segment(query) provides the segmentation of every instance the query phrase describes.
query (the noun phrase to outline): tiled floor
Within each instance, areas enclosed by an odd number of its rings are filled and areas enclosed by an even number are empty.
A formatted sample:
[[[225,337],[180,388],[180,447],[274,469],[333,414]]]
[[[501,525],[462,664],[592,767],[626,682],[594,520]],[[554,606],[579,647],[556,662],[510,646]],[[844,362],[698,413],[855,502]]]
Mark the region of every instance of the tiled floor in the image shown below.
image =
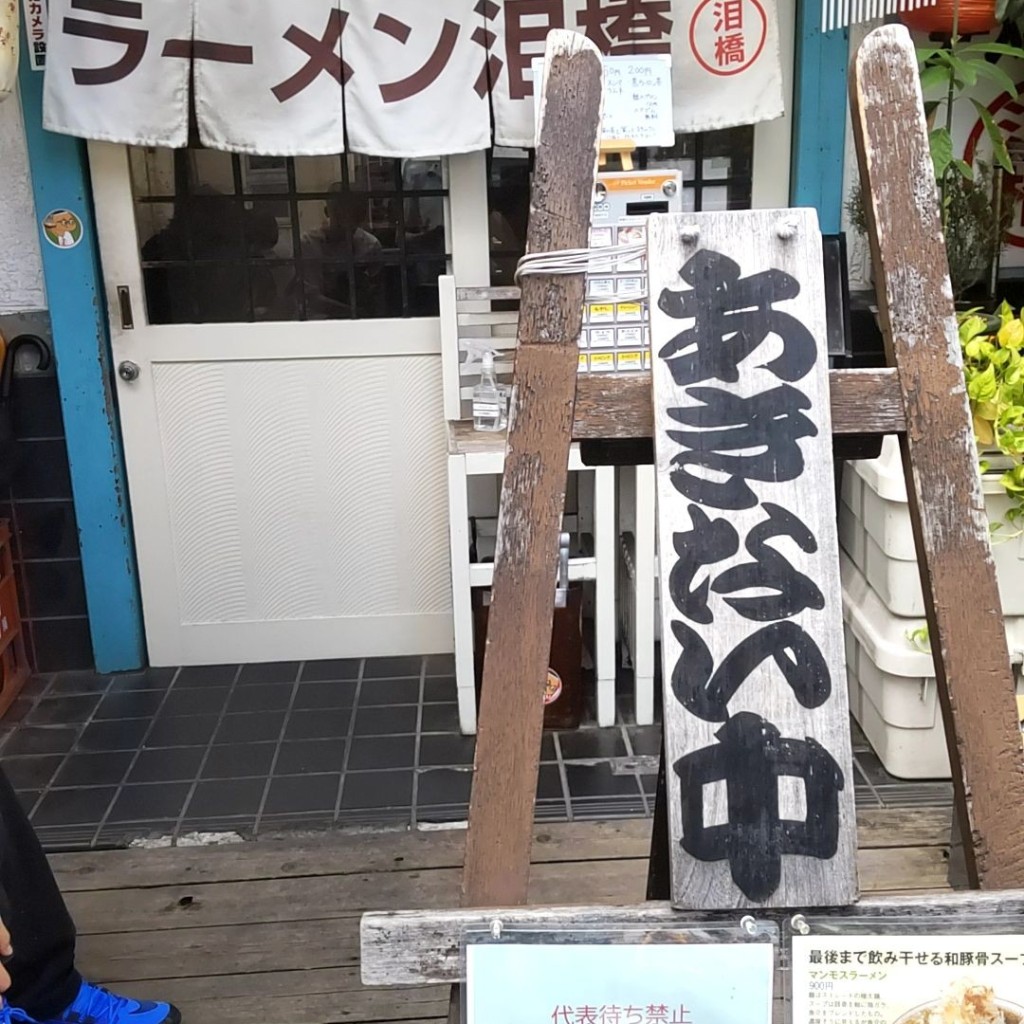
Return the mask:
[[[466,818],[474,740],[459,734],[451,660],[447,658],[395,658],[367,660],[167,669],[110,677],[83,672],[34,678],[0,725],[0,759],[45,845],[51,849],[117,845],[142,836],[176,836],[195,831],[235,831],[247,836],[286,829],[440,823]],[[545,734],[538,790],[537,818],[551,820],[644,816],[652,812],[661,728],[634,725],[628,675],[623,676],[619,701],[619,725],[603,730],[586,724],[577,731]],[[854,731],[858,802],[886,806],[949,803],[948,783],[904,784],[887,776],[865,740]]]

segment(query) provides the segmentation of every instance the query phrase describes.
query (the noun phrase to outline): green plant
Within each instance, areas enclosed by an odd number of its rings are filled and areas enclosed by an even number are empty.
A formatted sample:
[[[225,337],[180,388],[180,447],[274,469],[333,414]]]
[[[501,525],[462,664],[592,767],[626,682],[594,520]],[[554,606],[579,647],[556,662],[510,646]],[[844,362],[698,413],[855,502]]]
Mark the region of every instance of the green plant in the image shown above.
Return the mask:
[[[994,201],[1002,182],[988,164],[979,163],[971,180],[959,174],[952,174],[947,181],[943,200],[945,213],[944,234],[952,288],[956,299],[980,282],[984,282],[988,291],[988,273],[1012,222],[1013,203]]]
[[[992,524],[993,537],[1008,539],[1024,534],[1024,351],[1024,320],[1004,301],[993,315],[986,315],[976,309],[959,314],[959,335],[963,356],[965,376],[975,437],[983,456],[981,464],[982,471],[989,469],[991,464],[983,454],[996,452],[1006,462],[999,481],[1012,502],[1004,521]]]
[[[951,281],[954,297],[958,300],[972,287],[985,279],[994,255],[1012,221],[1013,209],[1010,203],[996,204],[992,199],[992,169],[986,164],[980,164],[971,180],[958,174],[951,177],[946,186],[944,234]],[[846,204],[846,210],[851,226],[862,235],[867,235],[866,215],[863,204],[863,195],[859,182],[851,188]]]
[[[933,124],[937,111],[945,105],[943,123],[931,128],[929,138],[932,158],[937,182],[942,186],[948,183],[951,174],[958,174],[968,180],[974,180],[975,171],[968,163],[954,156],[952,129],[954,103],[983,78],[990,78],[1015,97],[1018,91],[1013,80],[991,57],[997,58],[1005,56],[1024,59],[1024,49],[1007,43],[963,40],[957,35],[955,13],[953,35],[945,45],[918,48],[919,70],[922,90],[926,97],[941,89],[945,95],[941,100],[925,100],[925,114]],[[1003,133],[986,106],[972,97],[968,97],[980,118],[991,146],[993,158],[997,165],[1008,173],[1013,173],[1013,166]]]
[[[925,653],[931,653],[929,633],[928,625],[926,625],[913,630],[907,631],[905,635],[908,641],[917,649]]]
[[[918,48],[919,75],[930,129],[929,144],[940,200],[940,209],[955,296],[982,278],[998,257],[1007,224],[1001,194],[1001,175],[980,164],[976,168],[954,155],[952,132],[954,105],[982,79],[992,80],[1014,97],[1018,96],[1015,82],[997,62],[1002,57],[1024,58],[1024,48],[1002,42],[962,40],[957,31],[959,2],[954,2],[952,35],[944,44]],[[967,96],[983,125],[997,170],[1012,174],[1014,170],[1004,134],[987,107],[972,96]],[[1023,0],[999,0],[1003,17],[1013,17]],[[940,124],[935,124],[940,108],[945,114]],[[929,99],[939,91],[944,94],[942,99]]]

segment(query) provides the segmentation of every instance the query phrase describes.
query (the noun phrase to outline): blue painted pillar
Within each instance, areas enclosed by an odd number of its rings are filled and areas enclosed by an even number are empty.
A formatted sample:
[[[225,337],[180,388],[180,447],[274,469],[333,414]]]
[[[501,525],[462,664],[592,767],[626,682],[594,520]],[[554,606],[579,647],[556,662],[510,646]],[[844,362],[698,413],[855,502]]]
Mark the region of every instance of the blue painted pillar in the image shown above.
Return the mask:
[[[40,242],[78,526],[92,641],[97,670],[107,672],[137,669],[145,663],[145,645],[122,450],[112,381],[104,293],[95,231],[85,143],[42,130],[42,72],[30,70],[23,35],[20,86],[38,224],[51,211],[69,209],[81,220],[83,240],[74,248],[58,248],[46,240],[40,226]]]
[[[848,103],[847,78],[849,43],[847,29],[836,29],[824,35],[821,31],[821,0],[797,0],[797,32],[794,83],[794,124],[792,142],[791,201],[794,206],[809,206],[817,209],[822,232],[830,234],[839,232],[842,212],[845,129]]]

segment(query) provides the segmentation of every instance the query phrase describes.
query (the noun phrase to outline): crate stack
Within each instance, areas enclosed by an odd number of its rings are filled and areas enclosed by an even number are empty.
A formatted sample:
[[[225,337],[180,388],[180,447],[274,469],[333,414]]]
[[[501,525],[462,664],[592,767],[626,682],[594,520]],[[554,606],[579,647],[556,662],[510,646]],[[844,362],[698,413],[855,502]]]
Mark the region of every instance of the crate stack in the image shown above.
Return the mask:
[[[903,779],[939,779],[951,776],[932,658],[928,646],[923,600],[898,439],[886,436],[879,459],[848,462],[844,467],[839,517],[847,673],[852,712],[888,772]],[[1021,660],[1024,655],[1024,537],[992,543],[1010,648],[1021,693]],[[1001,521],[1010,504],[995,472],[982,478],[989,521]]]

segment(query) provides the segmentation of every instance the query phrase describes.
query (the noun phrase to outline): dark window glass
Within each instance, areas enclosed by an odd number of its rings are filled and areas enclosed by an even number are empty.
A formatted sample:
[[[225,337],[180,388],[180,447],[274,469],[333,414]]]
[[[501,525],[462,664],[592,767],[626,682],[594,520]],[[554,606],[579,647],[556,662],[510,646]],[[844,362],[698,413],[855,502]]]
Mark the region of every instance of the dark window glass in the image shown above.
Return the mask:
[[[129,154],[149,321],[158,324],[436,316],[438,312],[437,278],[447,269],[446,190],[441,159],[400,160],[352,155],[285,158],[235,155],[195,147],[178,151],[134,147]]]
[[[683,173],[683,209],[705,211],[750,208],[754,137],[754,128],[747,126],[712,132],[677,136],[674,147],[641,149],[635,157],[639,168],[677,168]],[[494,286],[513,285],[516,266],[525,249],[529,202],[529,184],[533,161],[532,151],[495,148],[490,154],[488,171],[491,280]]]

